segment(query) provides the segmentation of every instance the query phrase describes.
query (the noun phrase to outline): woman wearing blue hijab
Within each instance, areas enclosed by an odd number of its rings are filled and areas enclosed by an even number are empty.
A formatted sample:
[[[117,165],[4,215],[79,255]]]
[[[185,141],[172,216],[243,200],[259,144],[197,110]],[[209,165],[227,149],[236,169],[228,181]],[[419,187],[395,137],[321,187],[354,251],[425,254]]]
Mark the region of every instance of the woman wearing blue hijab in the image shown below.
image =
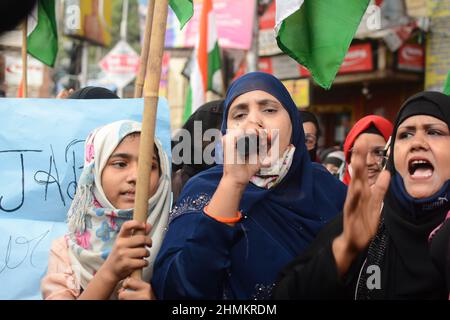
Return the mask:
[[[269,74],[254,72],[243,76],[233,83],[227,93],[222,127],[224,156],[224,165],[218,165],[197,175],[188,181],[171,213],[169,228],[156,261],[152,284],[158,299],[264,299],[270,297],[274,281],[280,269],[305,249],[324,225],[343,209],[346,187],[319,165],[311,163],[305,146],[304,135],[297,109],[287,90],[279,80]],[[270,165],[264,159],[254,164],[236,164],[230,161],[229,149],[236,149],[236,140],[244,134],[241,130],[254,130],[261,134],[278,128],[279,151],[270,149],[269,154],[278,151],[281,156]],[[276,174],[263,175],[261,168],[269,166],[268,170],[277,169]]]

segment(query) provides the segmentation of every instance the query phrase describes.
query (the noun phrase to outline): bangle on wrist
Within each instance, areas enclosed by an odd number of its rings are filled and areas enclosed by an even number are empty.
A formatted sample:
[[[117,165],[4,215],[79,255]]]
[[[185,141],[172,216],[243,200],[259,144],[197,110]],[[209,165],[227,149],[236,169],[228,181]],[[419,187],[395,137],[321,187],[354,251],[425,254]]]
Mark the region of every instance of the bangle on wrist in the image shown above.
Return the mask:
[[[208,211],[208,206],[205,206],[203,210],[205,214],[217,221],[224,223],[236,223],[241,220],[242,216],[241,212],[239,211],[236,212],[236,217],[230,218],[219,217],[214,215],[209,212]]]

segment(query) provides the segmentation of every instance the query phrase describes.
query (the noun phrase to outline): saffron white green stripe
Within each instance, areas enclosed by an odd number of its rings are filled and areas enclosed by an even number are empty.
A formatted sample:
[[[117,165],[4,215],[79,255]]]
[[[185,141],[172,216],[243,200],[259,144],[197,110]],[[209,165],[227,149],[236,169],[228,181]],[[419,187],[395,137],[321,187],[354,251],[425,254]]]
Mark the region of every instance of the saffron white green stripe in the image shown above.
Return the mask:
[[[210,90],[220,94],[223,90],[223,82],[221,72],[221,60],[220,49],[218,43],[217,31],[214,12],[211,0],[204,0],[200,22],[199,37],[193,54],[192,71],[190,77],[190,85],[187,97],[185,109],[183,116],[185,122],[194,111],[206,102],[206,92]]]

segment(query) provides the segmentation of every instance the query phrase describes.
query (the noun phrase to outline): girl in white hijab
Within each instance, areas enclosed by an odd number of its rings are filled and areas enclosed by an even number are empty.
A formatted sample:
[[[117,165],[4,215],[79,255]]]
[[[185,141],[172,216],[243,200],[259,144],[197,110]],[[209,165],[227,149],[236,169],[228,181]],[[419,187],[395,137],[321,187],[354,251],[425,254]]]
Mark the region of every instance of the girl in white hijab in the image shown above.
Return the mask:
[[[152,165],[147,224],[142,224],[132,219],[136,186],[137,170],[141,124],[134,121],[118,121],[96,129],[88,135],[85,145],[85,158],[84,168],[79,180],[76,194],[68,213],[68,234],[53,242],[50,254],[48,272],[41,282],[42,295],[46,299],[151,299],[153,295],[149,282],[152,274],[154,260],[158,252],[167,227],[170,202],[170,168],[168,158],[159,141],[155,138],[155,152]],[[133,271],[143,268],[143,280],[139,281],[128,277]],[[139,230],[145,231],[146,236],[137,235],[133,236],[133,232]]]

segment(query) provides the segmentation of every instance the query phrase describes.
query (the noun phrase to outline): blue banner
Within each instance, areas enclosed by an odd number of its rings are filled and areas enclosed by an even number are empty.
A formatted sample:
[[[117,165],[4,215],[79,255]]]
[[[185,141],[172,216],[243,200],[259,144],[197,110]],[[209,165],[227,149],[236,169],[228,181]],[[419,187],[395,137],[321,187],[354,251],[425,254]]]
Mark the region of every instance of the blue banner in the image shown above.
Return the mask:
[[[117,120],[128,119],[142,121],[143,99],[76,100],[72,99],[0,99],[0,267],[0,299],[40,299],[40,281],[46,272],[49,249],[52,241],[66,233],[66,217],[83,166],[84,140],[90,131],[97,127]],[[170,157],[170,117],[167,101],[160,97],[158,108],[156,134]]]

